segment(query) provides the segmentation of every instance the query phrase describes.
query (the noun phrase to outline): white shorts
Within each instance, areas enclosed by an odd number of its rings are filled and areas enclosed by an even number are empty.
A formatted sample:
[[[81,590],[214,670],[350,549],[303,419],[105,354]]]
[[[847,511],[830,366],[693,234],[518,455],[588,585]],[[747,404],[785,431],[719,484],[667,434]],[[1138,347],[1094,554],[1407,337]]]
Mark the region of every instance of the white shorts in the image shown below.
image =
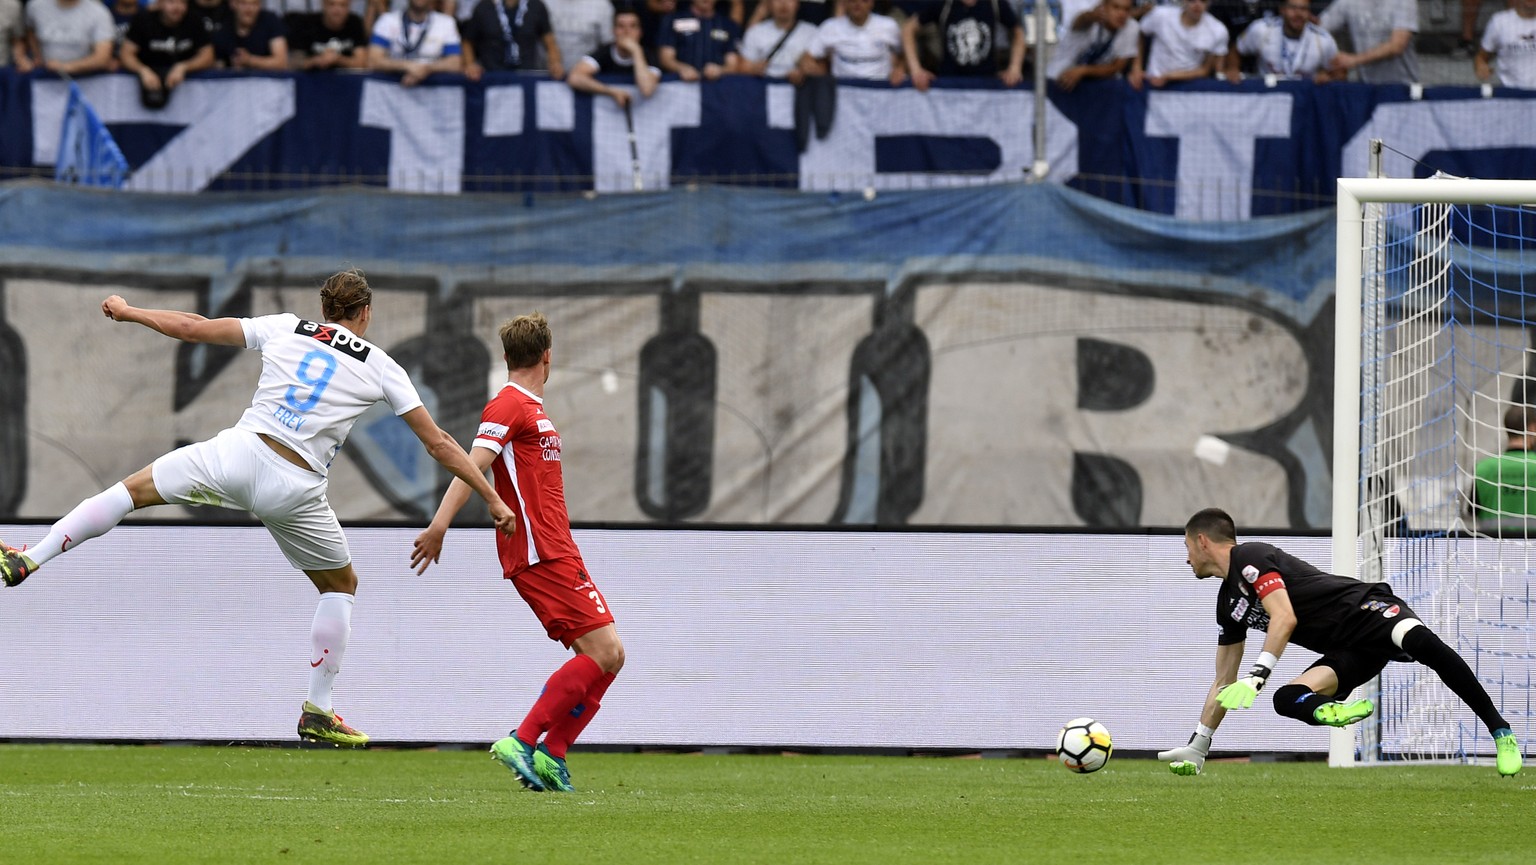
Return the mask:
[[[350,562],[350,550],[335,513],[327,501],[327,478],[288,462],[251,431],[231,428],[208,440],[182,447],[153,461],[152,480],[161,497],[171,503],[238,508],[252,513],[265,525],[290,563],[300,570],[325,570],[343,567]]]

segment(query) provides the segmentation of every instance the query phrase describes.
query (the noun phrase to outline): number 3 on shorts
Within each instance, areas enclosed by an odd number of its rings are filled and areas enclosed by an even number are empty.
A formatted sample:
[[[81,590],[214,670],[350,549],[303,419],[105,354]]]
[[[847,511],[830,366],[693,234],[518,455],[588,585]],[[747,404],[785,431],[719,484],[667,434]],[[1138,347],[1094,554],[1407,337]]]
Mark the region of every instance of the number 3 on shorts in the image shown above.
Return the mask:
[[[299,385],[290,385],[285,395],[285,402],[296,412],[306,412],[315,406],[328,386],[337,369],[337,360],[330,354],[319,349],[313,349],[302,358],[295,371],[295,375],[303,384],[311,386],[307,397],[301,401],[295,398],[299,389]],[[312,372],[313,366],[312,362],[317,362],[322,367],[318,374]]]
[[[589,598],[595,603],[597,612],[600,614],[606,613],[604,601],[598,591],[593,590],[588,593]]]

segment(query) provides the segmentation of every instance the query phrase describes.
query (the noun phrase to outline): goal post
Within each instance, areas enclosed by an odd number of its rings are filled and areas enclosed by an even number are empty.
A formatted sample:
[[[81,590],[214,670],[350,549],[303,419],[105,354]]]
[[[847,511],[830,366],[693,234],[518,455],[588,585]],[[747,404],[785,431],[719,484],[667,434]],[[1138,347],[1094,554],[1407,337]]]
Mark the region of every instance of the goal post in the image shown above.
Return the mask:
[[[1509,512],[1506,498],[1497,513],[1473,500],[1479,461],[1501,456],[1505,447],[1504,411],[1511,405],[1529,405],[1536,416],[1536,181],[1435,179],[1346,178],[1338,181],[1333,422],[1332,572],[1371,581],[1387,580],[1429,626],[1466,659],[1525,744],[1532,735],[1532,679],[1536,672],[1536,517]],[[1340,766],[1396,761],[1472,762],[1493,752],[1489,733],[1431,671],[1416,664],[1391,664],[1367,694],[1377,701],[1378,713],[1356,727],[1333,730],[1328,763]],[[1535,467],[1529,481],[1536,512]]]

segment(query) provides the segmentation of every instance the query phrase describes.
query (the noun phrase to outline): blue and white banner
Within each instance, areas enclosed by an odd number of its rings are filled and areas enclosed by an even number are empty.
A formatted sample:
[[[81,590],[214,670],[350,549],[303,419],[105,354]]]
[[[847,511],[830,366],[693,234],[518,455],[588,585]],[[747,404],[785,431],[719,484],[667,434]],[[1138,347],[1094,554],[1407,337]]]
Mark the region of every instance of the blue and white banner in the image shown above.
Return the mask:
[[[128,163],[112,136],[74,82],[69,83],[68,99],[60,129],[55,171],[55,181],[95,187],[121,188],[129,169]]]
[[[1020,181],[1039,158],[1049,164],[1048,180],[1071,185],[1108,200],[1188,219],[1227,220],[1331,205],[1335,178],[1365,174],[1368,139],[1381,137],[1393,150],[1386,167],[1392,176],[1427,176],[1437,169],[1464,176],[1536,179],[1536,92],[1498,89],[1488,99],[1472,88],[1427,88],[1417,100],[1402,86],[1196,82],[1158,91],[1137,91],[1116,80],[1049,94],[1045,154],[1034,153],[1035,95],[1025,89],[937,87],[929,92],[852,82],[840,83],[835,121],[825,138],[811,135],[804,153],[796,148],[793,87],[752,78],[734,77],[703,84],[669,81],[633,110],[642,186],[649,191],[703,179],[753,185],[848,191],[964,186]],[[127,187],[151,191],[298,188],[357,182],[414,192],[583,190],[624,191],[634,188],[634,170],[622,114],[608,98],[593,98],[547,78],[495,73],[474,84],[449,76],[407,89],[390,77],[333,73],[260,76],[208,73],[189,80],[162,111],[144,109],[133,77],[110,75],[81,80],[80,87],[115,136],[134,171]],[[0,167],[28,169],[55,164],[69,86],[61,80],[0,70]]]

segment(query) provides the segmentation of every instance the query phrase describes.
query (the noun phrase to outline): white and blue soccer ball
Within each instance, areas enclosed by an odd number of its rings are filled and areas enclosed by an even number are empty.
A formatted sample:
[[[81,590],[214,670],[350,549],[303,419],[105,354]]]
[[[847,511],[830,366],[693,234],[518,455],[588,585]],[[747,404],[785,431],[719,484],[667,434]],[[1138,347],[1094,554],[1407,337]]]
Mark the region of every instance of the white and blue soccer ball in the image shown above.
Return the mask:
[[[1081,717],[1072,720],[1062,727],[1058,735],[1056,750],[1057,757],[1066,768],[1077,773],[1089,773],[1102,769],[1111,756],[1113,748],[1111,735],[1103,724],[1091,718]]]

